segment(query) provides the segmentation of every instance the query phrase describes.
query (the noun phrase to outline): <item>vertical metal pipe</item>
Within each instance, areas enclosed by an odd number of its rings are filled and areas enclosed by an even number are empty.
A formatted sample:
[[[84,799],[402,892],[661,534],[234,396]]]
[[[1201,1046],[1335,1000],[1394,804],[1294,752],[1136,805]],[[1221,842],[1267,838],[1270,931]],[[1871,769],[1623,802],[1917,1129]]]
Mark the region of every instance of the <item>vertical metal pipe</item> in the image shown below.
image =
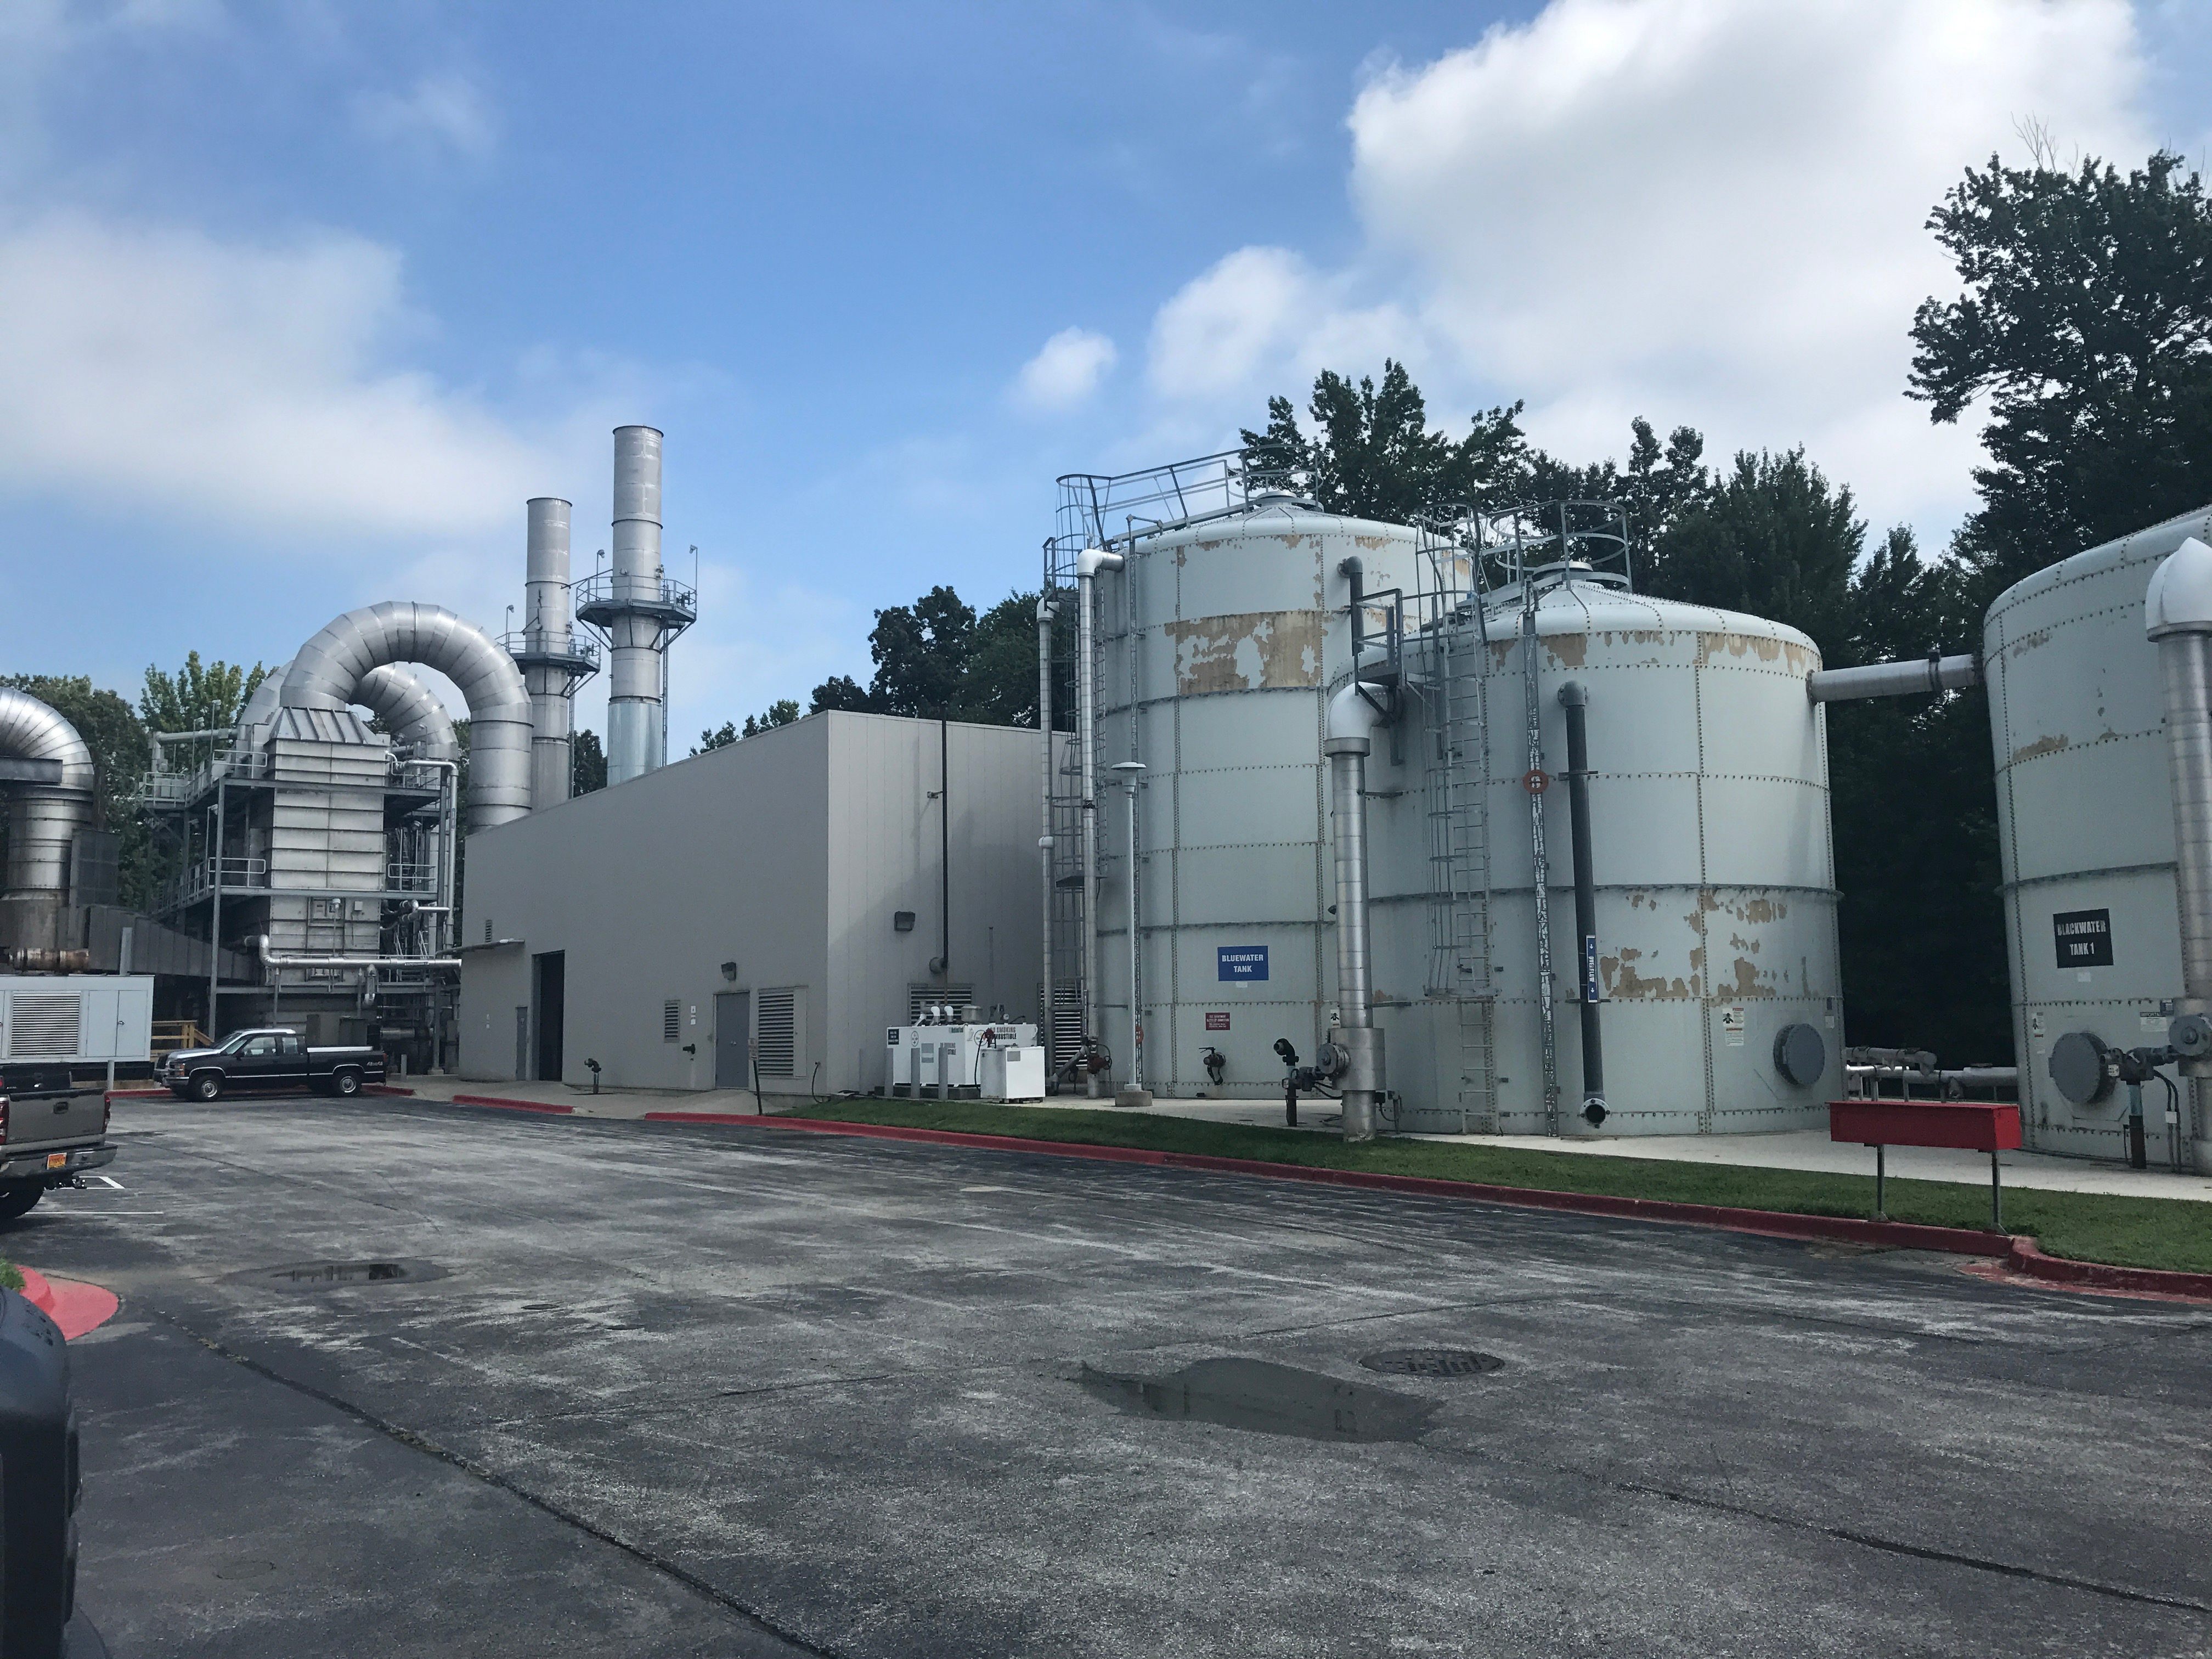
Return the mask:
[[[570,590],[572,504],[558,498],[533,498],[527,502],[525,645],[528,654],[566,656],[574,649]],[[573,681],[568,670],[540,665],[525,670],[532,722],[532,805],[534,811],[568,799],[572,779]]]
[[[653,769],[665,735],[661,651],[662,622],[652,610],[617,615],[608,626],[611,645],[609,665],[608,760],[610,784],[625,781]],[[661,433],[647,426],[616,428],[611,561],[612,601],[657,608],[662,601],[661,521]]]
[[[1337,1073],[1342,1094],[1342,1134],[1346,1142],[1370,1140],[1376,1133],[1376,1106],[1383,1087],[1382,1033],[1373,1027],[1364,799],[1364,765],[1372,744],[1367,732],[1379,718],[1356,678],[1330,701],[1322,750],[1329,765],[1338,962],[1338,1022],[1331,1038],[1345,1050],[1343,1067]]]
[[[219,1018],[219,969],[220,965],[222,876],[228,781],[218,757],[216,791],[215,835],[210,896],[209,993],[208,996],[209,1041],[220,1041]]]
[[[1602,1123],[1607,1115],[1600,1018],[1600,999],[1586,725],[1587,695],[1577,681],[1562,685],[1558,696],[1566,713],[1569,797],[1580,988],[1579,1005],[1583,1095],[1583,1116],[1594,1127]]]
[[[1097,920],[1098,846],[1097,787],[1096,574],[1101,569],[1122,569],[1123,556],[1093,549],[1078,556],[1077,724],[1080,774],[1082,840],[1083,1039],[1086,1052],[1098,1037],[1098,949]],[[1085,1092],[1094,1097],[1101,1092],[1098,1073],[1085,1063]]]
[[[950,855],[949,720],[940,716],[940,787],[939,790],[940,823],[940,953],[934,967],[938,974],[950,975]]]
[[[1054,608],[1048,595],[1040,597],[1036,610],[1038,668],[1038,719],[1042,753],[1041,829],[1038,844],[1040,859],[1042,975],[1040,1000],[1041,1026],[1048,1093],[1056,1092],[1056,1012],[1054,954],[1054,831],[1053,801],[1054,778],[1053,717],[1052,654]]]
[[[1125,1085],[1116,1096],[1117,1105],[1148,1108],[1152,1098],[1144,1087],[1137,856],[1137,811],[1139,783],[1145,763],[1133,760],[1116,763],[1114,768],[1126,792],[1126,840],[1125,921],[1127,932],[1127,969],[1129,994],[1128,1033],[1129,1048]]]
[[[2146,592],[2146,634],[2158,643],[2175,840],[2177,905],[2184,994],[2174,1012],[2183,1018],[2212,1013],[2212,548],[2191,537],[2159,566]],[[2190,1079],[2196,1167],[2212,1174],[2212,1138],[2204,1079],[2212,1076],[2212,1058],[2184,1059],[2179,1068]]]
[[[1528,789],[1539,1003],[1542,1101],[1547,1134],[1559,1134],[1555,973],[1549,926],[1549,869],[1542,792],[1544,779],[1539,696],[1537,607],[1533,577],[1522,568],[1523,609],[1521,635],[1528,732],[1528,771],[1523,781],[1533,787]]]

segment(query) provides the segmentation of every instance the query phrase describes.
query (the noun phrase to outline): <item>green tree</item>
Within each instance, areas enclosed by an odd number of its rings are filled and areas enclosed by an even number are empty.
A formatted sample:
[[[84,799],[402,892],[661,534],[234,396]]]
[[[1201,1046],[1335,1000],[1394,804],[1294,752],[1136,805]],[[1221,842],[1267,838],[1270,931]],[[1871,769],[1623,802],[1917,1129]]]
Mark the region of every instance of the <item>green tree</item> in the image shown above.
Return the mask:
[[[795,699],[777,699],[762,714],[746,718],[741,734],[744,738],[757,737],[768,731],[793,723],[802,718],[802,710]]]
[[[572,796],[577,796],[605,788],[607,784],[607,760],[601,740],[596,732],[586,729],[574,732],[572,748]]]
[[[215,729],[234,725],[245,703],[267,677],[267,669],[258,662],[250,670],[217,659],[204,666],[197,650],[189,652],[184,665],[172,673],[148,665],[137,710],[147,732],[175,732]]]
[[[734,744],[739,740],[739,732],[734,722],[725,721],[720,728],[702,730],[699,744],[690,750],[691,755],[696,756],[707,751]],[[751,725],[751,719],[748,716],[748,726]]]
[[[1266,428],[1242,432],[1255,477],[1273,482],[1311,500],[1326,511],[1391,522],[1405,522],[1454,503],[1485,507],[1516,499],[1528,470],[1528,453],[1518,421],[1522,404],[1494,408],[1475,416],[1467,434],[1457,441],[1427,426],[1425,400],[1401,363],[1386,358],[1382,385],[1365,376],[1355,385],[1330,370],[1318,375],[1307,410],[1315,431],[1308,436],[1288,397],[1270,398]]]
[[[1975,595],[1984,605],[2006,586],[2058,558],[2212,500],[2212,213],[2199,175],[2165,150],[2125,176],[2092,157],[2070,172],[2050,165],[1971,170],[1934,210],[1928,225],[1954,259],[1966,290],[1956,301],[1927,300],[1917,313],[1909,395],[1927,401],[1933,421],[1949,423],[1983,402],[1989,413],[1982,434],[1990,460],[1974,473],[1982,504],[1958,531],[1954,550],[1975,576]]]
[[[1036,592],[1012,593],[980,616],[950,587],[940,585],[909,605],[878,611],[869,641],[876,672],[866,688],[849,676],[834,676],[814,688],[810,711],[847,710],[1009,725],[1035,725],[1036,717]]]
[[[809,713],[817,713],[831,711],[875,712],[870,692],[850,676],[832,676],[817,686],[811,695]]]

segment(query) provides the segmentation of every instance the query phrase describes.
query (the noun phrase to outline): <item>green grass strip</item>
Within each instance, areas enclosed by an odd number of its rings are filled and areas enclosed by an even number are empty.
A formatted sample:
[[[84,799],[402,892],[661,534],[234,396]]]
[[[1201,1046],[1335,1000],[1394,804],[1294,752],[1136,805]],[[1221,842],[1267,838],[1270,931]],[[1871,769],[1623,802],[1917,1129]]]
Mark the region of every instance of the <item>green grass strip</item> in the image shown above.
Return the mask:
[[[982,1103],[860,1099],[797,1108],[788,1115],[1243,1158],[1585,1194],[1740,1207],[1787,1213],[1869,1218],[1875,1200],[1872,1174],[1862,1176],[1399,1139],[1348,1146],[1333,1135],[1118,1111],[1028,1108]],[[2008,1188],[2003,1198],[2007,1231],[2035,1236],[2046,1253],[2082,1261],[2172,1270],[2212,1272],[2212,1205],[2194,1200]],[[1894,1179],[1887,1182],[1886,1203],[1892,1220],[1971,1229],[1987,1228],[1990,1200],[1986,1185]]]
[[[24,1289],[26,1281],[20,1268],[15,1264],[0,1258],[0,1288],[21,1292]]]

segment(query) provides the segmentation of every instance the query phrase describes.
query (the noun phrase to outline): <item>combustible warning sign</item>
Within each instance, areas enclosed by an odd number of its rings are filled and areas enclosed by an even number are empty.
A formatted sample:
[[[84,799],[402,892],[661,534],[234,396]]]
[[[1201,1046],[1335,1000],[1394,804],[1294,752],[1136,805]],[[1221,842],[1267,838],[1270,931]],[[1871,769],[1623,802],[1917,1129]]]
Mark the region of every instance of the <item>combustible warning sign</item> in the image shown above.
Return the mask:
[[[1205,1029],[1209,1031],[1227,1031],[1231,1029],[1230,1012],[1206,1012],[1205,1018]]]

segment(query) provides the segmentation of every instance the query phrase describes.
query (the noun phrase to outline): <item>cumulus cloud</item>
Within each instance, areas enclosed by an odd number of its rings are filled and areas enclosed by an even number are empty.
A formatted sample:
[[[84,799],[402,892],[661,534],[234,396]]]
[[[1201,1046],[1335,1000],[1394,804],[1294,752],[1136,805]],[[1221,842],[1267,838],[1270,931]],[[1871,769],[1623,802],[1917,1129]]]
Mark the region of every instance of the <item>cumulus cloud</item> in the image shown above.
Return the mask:
[[[496,143],[497,129],[492,109],[477,88],[465,77],[453,74],[425,76],[404,93],[384,91],[365,94],[355,101],[356,121],[363,132],[377,140],[434,152],[447,152],[477,161],[489,155]]]
[[[1012,390],[1014,401],[1023,408],[1046,412],[1066,410],[1089,399],[1119,356],[1112,339],[1103,334],[1072,326],[1053,335],[1018,373]]]
[[[334,530],[351,535],[470,533],[514,517],[516,502],[544,489],[549,465],[538,447],[463,394],[421,372],[382,367],[378,349],[406,324],[397,253],[361,238],[329,233],[285,244],[240,245],[188,230],[147,229],[64,215],[0,228],[0,479],[20,490],[179,509],[200,520],[262,530]]]
[[[2120,0],[1554,0],[1535,17],[1424,65],[1385,69],[1362,88],[1351,109],[1352,191],[1365,245],[1340,271],[1317,271],[1280,247],[1233,252],[1163,306],[1153,333],[1151,382],[1166,398],[1192,399],[1242,392],[1262,374],[1289,388],[1316,362],[1349,370],[1372,367],[1385,349],[1410,360],[1443,398],[1528,397],[1538,440],[1567,454],[1616,453],[1632,414],[1698,423],[1722,447],[1807,443],[1817,460],[1894,517],[1954,507],[1967,491],[1972,433],[1929,428],[1923,408],[1904,399],[1911,317],[1919,300],[1956,285],[1923,221],[1945,189],[1995,149],[2021,155],[2020,125],[2038,121],[2065,147],[2140,161],[2151,144],[2136,114],[2145,71],[2132,14]]]

